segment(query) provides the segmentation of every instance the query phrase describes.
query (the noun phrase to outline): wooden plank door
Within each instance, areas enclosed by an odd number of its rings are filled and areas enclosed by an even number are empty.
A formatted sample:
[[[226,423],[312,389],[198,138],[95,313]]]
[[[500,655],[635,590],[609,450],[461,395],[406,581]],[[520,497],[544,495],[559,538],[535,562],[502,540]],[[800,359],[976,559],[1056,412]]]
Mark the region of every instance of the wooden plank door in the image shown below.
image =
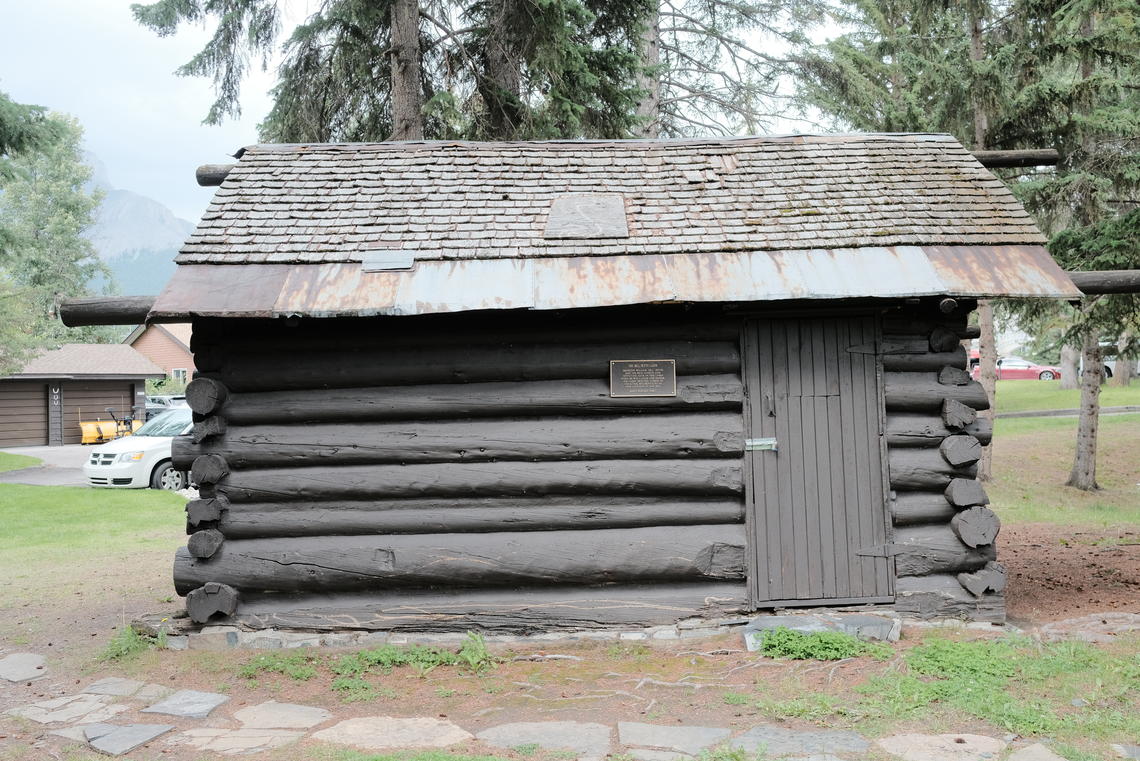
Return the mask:
[[[745,328],[745,379],[748,396],[747,508],[751,547],[750,592],[757,607],[894,601],[894,562],[880,551],[887,542],[888,523],[880,372],[874,350],[878,328],[874,316],[799,320],[751,321]]]

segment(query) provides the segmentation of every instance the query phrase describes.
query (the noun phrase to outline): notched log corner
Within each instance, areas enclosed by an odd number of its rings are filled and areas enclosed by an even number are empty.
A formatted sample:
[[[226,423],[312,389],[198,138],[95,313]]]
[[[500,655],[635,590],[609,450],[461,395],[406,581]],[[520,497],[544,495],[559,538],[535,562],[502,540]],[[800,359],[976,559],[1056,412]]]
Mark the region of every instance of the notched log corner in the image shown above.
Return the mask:
[[[1005,590],[1008,580],[1008,572],[1004,565],[996,561],[991,561],[982,569],[975,572],[958,574],[957,579],[963,588],[975,597],[981,598],[986,592],[1001,593]]]
[[[223,496],[208,498],[202,498],[189,501],[186,506],[187,520],[190,527],[196,527],[204,523],[216,522],[221,520],[223,514],[229,507],[228,500]]]
[[[195,458],[191,470],[191,476],[194,483],[203,486],[214,486],[221,482],[230,471],[227,462],[223,457],[213,454],[206,454]]]
[[[194,423],[192,428],[191,437],[194,443],[198,444],[207,439],[212,437],[224,435],[227,429],[227,423],[223,417],[212,415]]]
[[[694,560],[694,564],[706,577],[722,579],[740,579],[745,577],[745,549],[743,545],[720,543],[714,543],[701,550]]]
[[[981,484],[977,480],[965,478],[954,478],[944,490],[945,497],[953,505],[960,508],[989,504],[989,500]]]
[[[982,445],[974,436],[963,434],[949,436],[940,444],[939,450],[944,460],[950,465],[957,468],[973,465],[982,458]]]
[[[195,532],[188,538],[187,548],[191,555],[198,559],[207,559],[213,556],[221,547],[225,540],[224,535],[216,529],[211,528]]]
[[[240,596],[236,589],[227,585],[215,582],[209,582],[191,591],[186,595],[186,608],[191,620],[197,623],[206,623],[213,615],[220,614],[230,617],[236,610]]]
[[[191,410],[198,415],[207,416],[214,414],[223,407],[228,397],[228,391],[224,384],[212,378],[200,377],[191,381],[186,388],[186,401]]]
[[[947,428],[953,431],[962,431],[976,422],[978,418],[977,411],[973,408],[953,399],[945,399],[942,404],[942,415],[943,421]]]

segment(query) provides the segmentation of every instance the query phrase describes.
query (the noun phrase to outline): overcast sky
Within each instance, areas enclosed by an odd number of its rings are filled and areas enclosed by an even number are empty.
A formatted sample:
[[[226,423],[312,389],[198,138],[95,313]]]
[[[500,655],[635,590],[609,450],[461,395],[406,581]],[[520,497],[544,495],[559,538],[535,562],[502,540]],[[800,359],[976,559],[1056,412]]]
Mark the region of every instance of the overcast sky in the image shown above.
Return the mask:
[[[256,141],[256,126],[270,107],[266,92],[272,84],[272,74],[258,71],[242,86],[243,119],[214,127],[200,125],[214,97],[208,79],[177,77],[172,72],[200,49],[209,34],[200,26],[183,27],[177,35],[163,39],[136,23],[129,12],[130,0],[0,0],[0,89],[20,103],[33,103],[76,116],[86,131],[86,147],[105,163],[111,185],[156,198],[182,218],[196,222],[215,189],[196,186],[194,168],[205,163],[225,163],[236,149]],[[311,0],[299,0],[291,5],[301,13]]]

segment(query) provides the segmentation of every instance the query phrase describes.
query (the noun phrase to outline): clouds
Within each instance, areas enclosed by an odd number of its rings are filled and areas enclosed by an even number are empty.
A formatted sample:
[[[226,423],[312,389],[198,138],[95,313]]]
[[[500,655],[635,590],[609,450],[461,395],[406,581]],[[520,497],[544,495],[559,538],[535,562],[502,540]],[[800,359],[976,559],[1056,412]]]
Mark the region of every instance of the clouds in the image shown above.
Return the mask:
[[[272,84],[272,74],[256,71],[243,86],[243,119],[212,128],[200,125],[214,97],[208,80],[174,76],[173,71],[199,50],[209,35],[203,27],[185,27],[174,37],[162,38],[136,24],[129,11],[130,0],[37,0],[33,2],[0,1],[0,88],[18,102],[39,104],[77,116],[86,131],[86,146],[107,165],[111,184],[153,197],[168,206],[179,216],[196,222],[214,189],[196,187],[193,170],[202,163],[225,163],[236,149],[256,141],[256,125],[271,106],[267,93]]]

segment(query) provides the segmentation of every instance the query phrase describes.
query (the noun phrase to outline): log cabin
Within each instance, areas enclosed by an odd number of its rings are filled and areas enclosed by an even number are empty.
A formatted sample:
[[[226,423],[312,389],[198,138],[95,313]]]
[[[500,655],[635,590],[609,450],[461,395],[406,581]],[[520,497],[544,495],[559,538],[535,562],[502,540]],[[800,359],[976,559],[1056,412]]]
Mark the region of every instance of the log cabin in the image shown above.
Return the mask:
[[[256,628],[512,631],[646,625],[783,607],[885,604],[905,613],[1001,621],[1006,574],[994,550],[1000,522],[975,476],[981,449],[992,437],[986,394],[965,372],[969,314],[982,297],[1079,298],[1081,294],[1045,251],[1042,235],[1005,185],[951,137],[926,133],[696,140],[258,145],[240,151],[236,165],[203,167],[198,179],[219,189],[179,256],[175,275],[146,315],[149,322],[191,322],[196,377],[186,392],[196,420],[193,436],[175,441],[174,456],[201,490],[187,508],[188,541],[174,559],[174,583],[192,618]]]

